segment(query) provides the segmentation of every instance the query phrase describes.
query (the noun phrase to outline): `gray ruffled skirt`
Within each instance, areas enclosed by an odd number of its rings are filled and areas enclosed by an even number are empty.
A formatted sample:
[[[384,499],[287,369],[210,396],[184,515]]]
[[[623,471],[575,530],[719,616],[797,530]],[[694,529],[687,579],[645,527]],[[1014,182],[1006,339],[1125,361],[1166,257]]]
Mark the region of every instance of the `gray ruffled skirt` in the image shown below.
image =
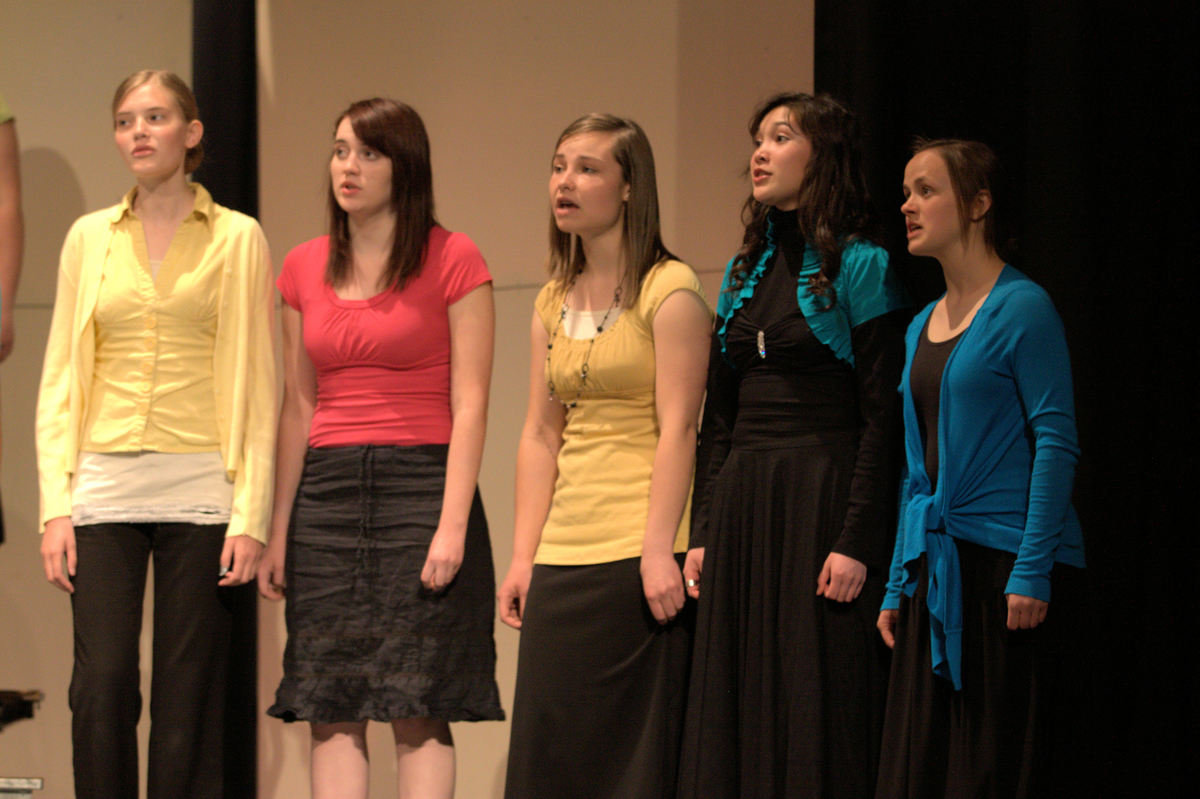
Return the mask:
[[[494,574],[487,524],[478,491],[472,504],[461,569],[445,591],[429,592],[419,579],[442,508],[447,446],[364,446],[309,449],[292,511],[286,559],[288,639],[284,655],[284,675],[269,714],[290,721],[303,720],[319,723],[414,718],[468,721],[503,720],[496,681],[493,630]]]

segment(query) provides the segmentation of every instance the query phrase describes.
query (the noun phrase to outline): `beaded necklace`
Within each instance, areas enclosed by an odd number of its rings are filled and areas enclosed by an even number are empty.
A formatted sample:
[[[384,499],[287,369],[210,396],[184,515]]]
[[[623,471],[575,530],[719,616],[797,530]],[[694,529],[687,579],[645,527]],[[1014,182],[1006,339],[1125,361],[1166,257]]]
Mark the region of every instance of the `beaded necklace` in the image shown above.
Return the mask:
[[[578,397],[586,390],[589,371],[590,358],[596,338],[602,333],[613,310],[620,305],[621,287],[620,282],[615,289],[612,302],[597,326],[594,334],[588,341],[588,345],[580,371],[580,377],[581,385],[576,399],[568,402],[557,396],[554,383],[551,377],[551,358],[555,340],[568,312],[567,298],[575,283],[574,276],[564,292],[563,301],[558,318],[547,345],[546,371],[550,399],[558,399],[568,410],[576,407],[578,403]]]

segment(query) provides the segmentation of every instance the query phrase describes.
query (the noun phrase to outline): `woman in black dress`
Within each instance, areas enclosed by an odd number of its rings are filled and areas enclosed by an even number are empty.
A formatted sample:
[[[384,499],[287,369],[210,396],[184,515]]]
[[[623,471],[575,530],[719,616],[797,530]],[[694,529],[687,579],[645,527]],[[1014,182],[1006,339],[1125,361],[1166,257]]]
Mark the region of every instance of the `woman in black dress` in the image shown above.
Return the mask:
[[[868,201],[854,116],[827,95],[783,94],[761,104],[749,126],[755,145],[749,167],[754,189],[743,210],[746,228],[742,247],[727,268],[719,301],[695,482],[691,545],[685,570],[689,591],[700,600],[679,796],[732,797],[869,796],[874,783],[888,656],[874,633],[894,524],[898,420],[897,386],[902,358],[902,295],[883,250],[866,239]]]

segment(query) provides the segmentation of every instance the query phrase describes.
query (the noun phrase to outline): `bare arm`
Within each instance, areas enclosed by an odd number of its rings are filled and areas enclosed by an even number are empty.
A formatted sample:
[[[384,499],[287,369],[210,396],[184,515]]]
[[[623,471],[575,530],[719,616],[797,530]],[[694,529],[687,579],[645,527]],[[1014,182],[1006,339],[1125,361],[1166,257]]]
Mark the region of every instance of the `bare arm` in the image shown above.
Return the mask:
[[[450,338],[450,398],[452,426],[447,458],[445,483],[441,514],[421,575],[421,582],[431,590],[444,589],[452,582],[462,562],[467,525],[476,490],[485,436],[494,339],[494,303],[491,283],[486,283],[477,287],[448,307]]]
[[[518,446],[513,555],[509,571],[498,591],[500,620],[519,630],[522,621],[533,561],[550,507],[557,475],[557,460],[565,424],[565,409],[559,401],[550,397],[545,380],[544,371],[548,340],[548,333],[535,312],[532,319],[529,391],[527,413]]]
[[[655,376],[656,410],[660,433],[654,460],[641,565],[643,589],[653,615],[662,624],[674,617],[684,605],[684,588],[680,570],[674,558],[674,543],[692,482],[698,419],[706,380],[710,339],[711,319],[702,299],[691,291],[679,290],[667,297],[659,307],[653,321],[656,372]]]
[[[281,599],[285,588],[284,567],[287,531],[296,492],[300,480],[317,393],[316,373],[303,345],[303,324],[300,312],[284,304],[282,316],[284,376],[284,397],[278,425],[275,484],[270,537],[267,549],[258,567],[258,584],[260,593],[268,599]]]
[[[22,214],[19,163],[19,151],[15,123],[11,120],[0,125],[0,301],[0,361],[6,359],[11,352],[14,338],[13,310],[21,267],[23,243],[23,218]]]
[[[712,337],[708,365],[708,373],[701,425],[696,453],[696,460],[691,509],[689,549],[683,571],[689,596],[699,600],[700,594],[706,542],[709,536],[709,513],[714,485],[731,447],[732,431],[737,415],[740,379],[721,349],[719,337],[714,333]]]

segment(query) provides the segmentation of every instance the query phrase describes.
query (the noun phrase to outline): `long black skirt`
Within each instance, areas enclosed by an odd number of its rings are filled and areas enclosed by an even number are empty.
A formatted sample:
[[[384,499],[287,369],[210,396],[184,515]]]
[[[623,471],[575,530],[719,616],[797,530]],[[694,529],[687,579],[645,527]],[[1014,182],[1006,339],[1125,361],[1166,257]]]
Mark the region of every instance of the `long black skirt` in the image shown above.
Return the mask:
[[[288,721],[303,720],[320,723],[429,717],[449,721],[502,720],[496,681],[493,630],[494,575],[486,518],[477,492],[471,510],[461,568],[448,589],[432,593],[421,586],[420,575],[441,512],[447,447],[442,445],[309,448],[293,509],[286,559],[288,641],[284,652],[284,676],[269,714]]]
[[[869,797],[873,789],[887,678],[887,652],[875,627],[885,577],[871,569],[859,598],[844,604],[816,596],[817,578],[843,527],[858,444],[854,433],[820,433],[734,445],[714,485],[700,599],[678,795],[682,798],[771,799],[778,797]]]
[[[644,600],[638,557],[604,564],[584,566],[534,566],[522,624],[505,796],[509,799],[662,799],[674,793],[694,608],[690,601],[672,623],[658,625]]]
[[[915,595],[901,599],[889,690],[876,798],[881,799],[934,799],[942,797],[1014,798],[1077,795],[1080,775],[1071,765],[1079,760],[1078,740],[1063,740],[1073,725],[1068,719],[1086,675],[1075,670],[1071,629],[1077,616],[1081,571],[1058,563],[1052,573],[1053,596],[1045,622],[1031,630],[1008,631],[1005,590],[1016,557],[1010,553],[957,540],[963,587],[962,691],[932,672],[926,562],[922,558]]]

